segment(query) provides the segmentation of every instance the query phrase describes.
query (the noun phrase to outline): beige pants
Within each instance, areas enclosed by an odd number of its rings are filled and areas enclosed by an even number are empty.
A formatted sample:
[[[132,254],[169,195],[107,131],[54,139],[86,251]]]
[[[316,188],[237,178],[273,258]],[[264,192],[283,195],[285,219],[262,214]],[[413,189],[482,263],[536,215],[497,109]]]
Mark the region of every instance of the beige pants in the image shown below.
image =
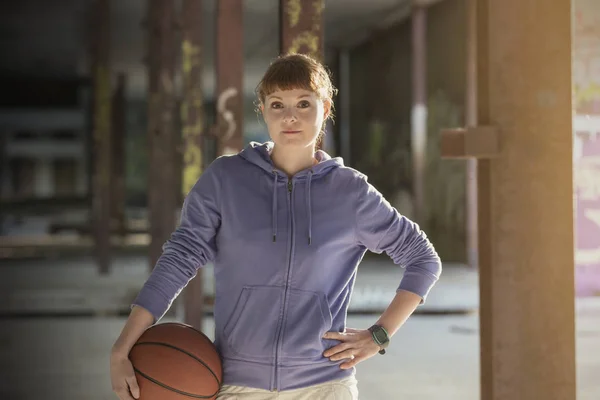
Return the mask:
[[[217,400],[270,400],[274,399],[281,400],[358,400],[358,395],[357,380],[353,375],[342,380],[332,381],[304,388],[278,392],[272,392],[267,390],[229,385],[223,385],[217,397]]]

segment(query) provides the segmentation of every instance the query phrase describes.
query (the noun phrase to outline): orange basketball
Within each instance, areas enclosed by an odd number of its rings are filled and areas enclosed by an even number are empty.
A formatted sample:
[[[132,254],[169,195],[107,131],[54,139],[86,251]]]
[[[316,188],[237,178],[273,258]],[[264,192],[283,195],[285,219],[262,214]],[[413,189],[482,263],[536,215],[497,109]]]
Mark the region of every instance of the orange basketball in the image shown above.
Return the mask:
[[[222,366],[220,356],[211,340],[201,332],[187,325],[178,323],[163,323],[154,325],[146,330],[134,345],[130,353],[130,359],[133,365],[140,390],[140,400],[180,400],[193,398],[208,399],[216,399],[222,382]]]

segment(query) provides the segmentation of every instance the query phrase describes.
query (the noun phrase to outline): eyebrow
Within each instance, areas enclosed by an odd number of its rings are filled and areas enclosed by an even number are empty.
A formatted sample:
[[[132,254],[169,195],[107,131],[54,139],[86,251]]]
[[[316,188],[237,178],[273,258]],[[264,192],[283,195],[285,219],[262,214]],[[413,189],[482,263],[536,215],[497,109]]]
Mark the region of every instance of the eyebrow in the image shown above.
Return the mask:
[[[267,97],[274,99],[284,100],[280,97],[271,95]],[[302,95],[298,97],[298,99],[308,97],[310,97],[310,95],[306,94],[304,95]]]

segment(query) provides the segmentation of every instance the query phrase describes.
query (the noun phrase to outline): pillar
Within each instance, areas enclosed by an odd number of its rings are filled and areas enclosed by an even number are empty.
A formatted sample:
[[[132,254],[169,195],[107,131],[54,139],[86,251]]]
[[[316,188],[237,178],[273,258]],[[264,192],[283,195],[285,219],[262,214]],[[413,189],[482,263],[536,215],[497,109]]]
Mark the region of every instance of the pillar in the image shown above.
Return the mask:
[[[280,0],[280,54],[295,53],[300,53],[309,55],[318,60],[323,60],[324,56],[324,44],[323,13],[325,5],[324,0]]]
[[[111,187],[111,221],[115,232],[124,237],[126,231],[125,207],[126,199],[125,177],[126,173],[125,167],[126,163],[125,157],[126,135],[126,91],[127,81],[125,73],[119,73],[117,77],[117,86],[113,95],[112,102],[112,150]]]
[[[475,127],[477,124],[477,21],[476,8],[477,0],[465,0],[467,4],[465,8],[467,13],[466,18],[466,68],[465,113],[465,122],[466,126]],[[467,265],[472,268],[477,268],[478,264],[478,232],[477,228],[478,224],[477,197],[477,158],[466,159],[466,205],[465,209],[466,215],[466,245]]]
[[[147,24],[149,32],[148,49],[148,80],[149,84],[148,103],[148,133],[149,155],[148,207],[151,241],[148,255],[150,270],[154,267],[162,252],[163,245],[169,238],[176,226],[176,219],[175,215],[177,194],[178,188],[173,184],[175,175],[174,124],[175,101],[174,84],[174,71],[176,58],[175,49],[174,0],[149,0],[148,5],[148,15]]]
[[[182,196],[186,196],[199,178],[205,165],[202,155],[202,142],[204,126],[202,79],[202,0],[184,0],[182,6],[182,60],[183,96],[181,108],[183,160],[182,189]],[[203,327],[204,304],[203,285],[203,270],[199,270],[196,276],[189,283],[183,291],[184,303],[184,322],[202,331]]]
[[[476,17],[477,33],[477,127],[442,132],[442,155],[477,159],[480,300],[481,398],[487,400],[576,399],[573,204],[571,73],[571,0],[557,0],[540,11],[537,3],[518,0],[484,0],[472,3]]]
[[[216,77],[217,81],[216,128],[215,133],[217,137],[217,155],[234,154],[240,151],[244,145],[243,134],[243,77],[244,73],[243,60],[243,0],[220,0],[217,4],[217,33],[216,38],[217,44]]]
[[[111,150],[111,88],[110,65],[110,0],[95,0],[93,4],[94,10],[91,14],[92,21],[93,37],[91,60],[91,70],[93,90],[93,117],[92,140],[93,163],[92,174],[92,222],[96,256],[100,274],[108,274],[110,266],[110,202]]]
[[[415,5],[412,14],[412,99],[411,124],[411,146],[414,210],[414,217],[417,224],[425,225],[424,216],[425,199],[424,194],[425,189],[424,184],[426,165],[427,127],[427,88],[426,84],[427,68],[427,47],[426,43],[427,23],[427,10],[425,6]]]

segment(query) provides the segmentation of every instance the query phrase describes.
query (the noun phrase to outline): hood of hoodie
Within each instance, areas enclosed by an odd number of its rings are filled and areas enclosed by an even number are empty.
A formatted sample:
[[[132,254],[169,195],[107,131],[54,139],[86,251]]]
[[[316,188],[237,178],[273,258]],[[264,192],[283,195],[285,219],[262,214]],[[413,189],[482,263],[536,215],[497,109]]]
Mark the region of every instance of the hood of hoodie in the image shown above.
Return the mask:
[[[270,155],[274,147],[274,143],[269,141],[265,143],[250,142],[238,155],[261,168],[271,175],[276,170],[282,177],[286,176],[284,172],[276,169],[271,160]],[[300,172],[295,176],[299,177],[311,173],[315,176],[325,175],[333,169],[344,166],[343,159],[340,157],[333,158],[328,154],[322,150],[315,151],[315,157],[318,163],[309,169]]]

